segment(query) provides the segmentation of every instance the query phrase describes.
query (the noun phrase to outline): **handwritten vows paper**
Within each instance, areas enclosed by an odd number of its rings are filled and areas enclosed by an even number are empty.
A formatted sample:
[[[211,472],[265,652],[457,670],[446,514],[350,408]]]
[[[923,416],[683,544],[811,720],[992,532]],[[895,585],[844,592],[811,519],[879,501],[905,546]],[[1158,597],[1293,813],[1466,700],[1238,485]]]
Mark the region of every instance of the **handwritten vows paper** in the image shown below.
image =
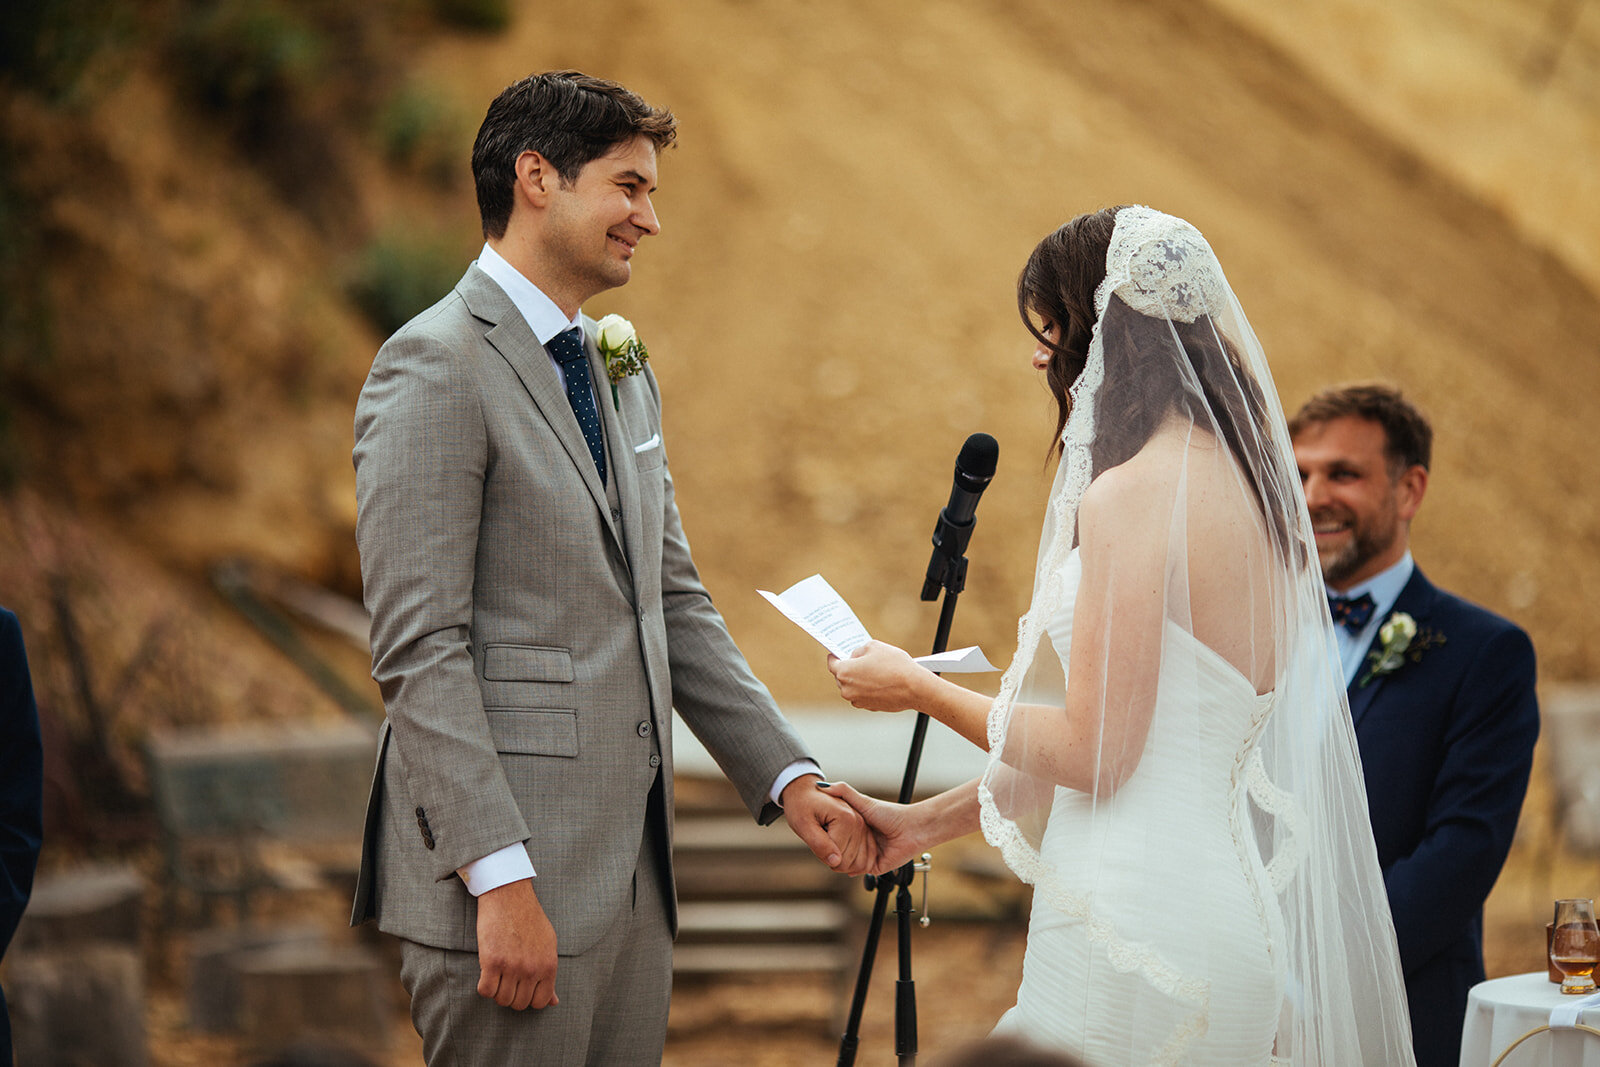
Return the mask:
[[[836,656],[845,658],[872,639],[851,608],[820,574],[802,580],[780,594],[759,590],[760,594],[782,613]],[[977,646],[914,658],[915,662],[934,671],[944,673],[981,673],[995,670]]]

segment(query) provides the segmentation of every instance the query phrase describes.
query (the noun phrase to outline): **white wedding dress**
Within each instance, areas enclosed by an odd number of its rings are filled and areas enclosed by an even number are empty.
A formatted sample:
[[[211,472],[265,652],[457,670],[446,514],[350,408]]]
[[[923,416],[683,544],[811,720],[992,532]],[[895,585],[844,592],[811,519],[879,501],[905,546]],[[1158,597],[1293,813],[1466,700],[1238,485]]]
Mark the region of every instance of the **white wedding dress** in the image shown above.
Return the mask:
[[[1265,780],[1255,748],[1273,708],[1273,694],[1260,695],[1238,670],[1186,630],[1167,621],[1154,714],[1138,768],[1110,800],[1057,787],[1039,857],[1063,874],[1059,882],[1036,890],[1017,1002],[995,1029],[1080,1055],[1090,1067],[1159,1063],[1238,1066],[1270,1063],[1284,995],[1284,928],[1272,874],[1260,854],[1249,808],[1252,785],[1263,808],[1283,799]],[[1063,570],[1063,603],[1047,629],[1065,672],[1080,563],[1075,549]]]
[[[1399,956],[1373,839],[1342,673],[1327,652],[1334,635],[1291,441],[1263,350],[1206,240],[1189,222],[1141,206],[1126,206],[1080,216],[1042,240],[1019,278],[1019,303],[1053,328],[1051,372],[1072,380],[1063,404],[1060,461],[1046,506],[1031,600],[986,723],[989,763],[976,788],[983,833],[1035,895],[1018,1001],[998,1028],[1075,1053],[1091,1066],[1408,1067],[1414,1063]],[[1105,276],[1094,289],[1092,322],[1085,318],[1077,272],[1105,239]]]

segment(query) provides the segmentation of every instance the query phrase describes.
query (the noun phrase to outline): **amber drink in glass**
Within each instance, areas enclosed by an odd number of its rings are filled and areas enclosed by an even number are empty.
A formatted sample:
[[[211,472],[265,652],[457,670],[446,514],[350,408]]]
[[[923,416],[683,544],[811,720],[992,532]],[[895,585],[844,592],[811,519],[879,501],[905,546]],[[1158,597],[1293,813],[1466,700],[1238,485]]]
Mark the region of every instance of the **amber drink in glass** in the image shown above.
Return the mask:
[[[1597,925],[1593,901],[1588,899],[1570,899],[1556,901],[1550,952],[1550,963],[1565,976],[1559,990],[1567,994],[1584,994],[1596,991],[1594,972],[1600,957],[1600,929]]]

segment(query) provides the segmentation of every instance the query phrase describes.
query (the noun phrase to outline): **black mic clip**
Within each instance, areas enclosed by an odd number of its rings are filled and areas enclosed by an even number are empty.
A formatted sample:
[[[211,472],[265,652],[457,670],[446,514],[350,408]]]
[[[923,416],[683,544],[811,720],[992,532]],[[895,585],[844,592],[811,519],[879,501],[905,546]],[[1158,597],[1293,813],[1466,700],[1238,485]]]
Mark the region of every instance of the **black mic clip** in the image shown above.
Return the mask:
[[[948,509],[941,509],[932,538],[933,550],[921,594],[921,601],[937,600],[941,587],[953,595],[959,595],[964,589],[968,562],[965,555],[975,524],[975,518],[962,523],[952,521],[948,516]]]

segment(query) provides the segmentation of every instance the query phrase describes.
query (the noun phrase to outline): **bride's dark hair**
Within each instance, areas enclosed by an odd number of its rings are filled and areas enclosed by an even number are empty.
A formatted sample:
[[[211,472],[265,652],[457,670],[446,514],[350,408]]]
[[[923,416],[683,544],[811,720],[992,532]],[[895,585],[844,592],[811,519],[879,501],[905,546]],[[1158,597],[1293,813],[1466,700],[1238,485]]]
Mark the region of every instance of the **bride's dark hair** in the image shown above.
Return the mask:
[[[1052,354],[1046,368],[1046,382],[1058,405],[1058,418],[1051,451],[1052,456],[1062,449],[1061,436],[1071,409],[1070,389],[1086,365],[1095,319],[1094,295],[1106,273],[1106,263],[1119,206],[1077,216],[1038,242],[1019,275],[1017,293],[1019,311],[1031,335]],[[1049,341],[1035,318],[1058,328],[1058,342]]]
[[[1105,380],[1096,393],[1095,438],[1092,447],[1092,477],[1133,457],[1172,413],[1180,413],[1225,441],[1246,477],[1281,551],[1289,548],[1288,520],[1298,506],[1271,483],[1261,484],[1268,411],[1262,392],[1229,337],[1205,314],[1190,323],[1144,316],[1111,294],[1101,328],[1105,357]],[[1077,216],[1037,243],[1018,279],[1018,308],[1031,334],[1051,353],[1046,369],[1046,381],[1059,407],[1052,455],[1064,448],[1061,436],[1071,410],[1070,389],[1085,367],[1095,324],[1094,296],[1103,279],[1119,206]],[[1187,356],[1192,377],[1175,371],[1169,357],[1174,341]],[[1057,343],[1047,340],[1034,318],[1059,327]]]

